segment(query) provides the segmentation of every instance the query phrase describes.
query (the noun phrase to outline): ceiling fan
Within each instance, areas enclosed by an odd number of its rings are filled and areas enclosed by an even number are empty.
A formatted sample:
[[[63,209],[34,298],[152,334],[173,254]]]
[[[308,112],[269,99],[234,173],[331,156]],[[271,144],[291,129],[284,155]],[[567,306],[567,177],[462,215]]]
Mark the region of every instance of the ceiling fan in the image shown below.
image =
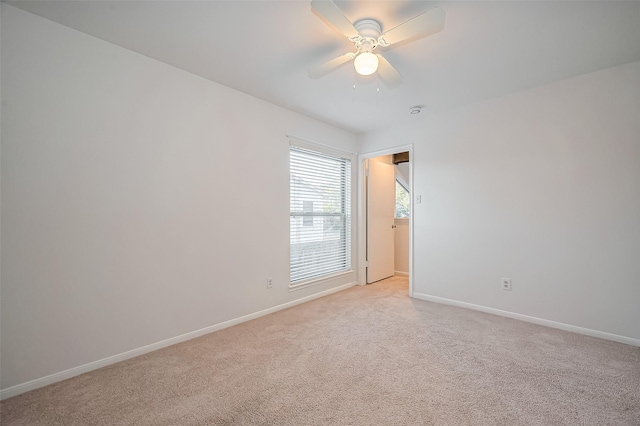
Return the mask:
[[[388,87],[397,87],[402,81],[402,77],[396,69],[380,54],[374,53],[375,49],[379,47],[385,48],[397,43],[417,37],[425,37],[441,31],[444,27],[445,13],[441,8],[437,7],[429,10],[383,33],[380,23],[373,19],[362,19],[352,24],[331,0],[311,0],[311,6],[313,11],[330,24],[350,41],[354,43],[355,52],[349,52],[322,64],[310,70],[308,75],[312,78],[319,78],[327,74],[346,62],[353,60],[356,72],[361,75],[371,75],[377,71],[380,77]]]

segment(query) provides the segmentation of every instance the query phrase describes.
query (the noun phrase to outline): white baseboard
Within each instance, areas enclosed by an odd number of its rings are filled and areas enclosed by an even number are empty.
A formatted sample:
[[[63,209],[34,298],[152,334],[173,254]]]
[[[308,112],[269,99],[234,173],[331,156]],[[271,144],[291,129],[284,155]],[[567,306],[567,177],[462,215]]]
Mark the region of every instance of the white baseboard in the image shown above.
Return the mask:
[[[132,350],[79,366],[7,388],[0,390],[0,400],[2,400],[76,376],[160,349],[217,331],[279,311],[352,287],[358,283],[352,282],[286,303],[230,320],[207,327]]]
[[[409,276],[409,273],[408,272],[400,271],[394,271],[394,275],[405,276]]]
[[[414,292],[410,297],[426,301],[455,306],[511,318],[527,322],[550,327],[576,333],[608,340],[635,346],[640,347],[640,340],[628,337],[600,331],[558,322],[502,310],[439,297]]]

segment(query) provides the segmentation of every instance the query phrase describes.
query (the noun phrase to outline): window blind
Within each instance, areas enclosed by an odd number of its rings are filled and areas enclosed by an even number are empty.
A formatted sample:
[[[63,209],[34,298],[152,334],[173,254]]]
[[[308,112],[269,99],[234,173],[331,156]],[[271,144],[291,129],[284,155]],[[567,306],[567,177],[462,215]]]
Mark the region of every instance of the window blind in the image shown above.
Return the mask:
[[[351,193],[351,163],[350,159],[298,147],[291,145],[290,152],[290,281],[292,285],[351,269]]]

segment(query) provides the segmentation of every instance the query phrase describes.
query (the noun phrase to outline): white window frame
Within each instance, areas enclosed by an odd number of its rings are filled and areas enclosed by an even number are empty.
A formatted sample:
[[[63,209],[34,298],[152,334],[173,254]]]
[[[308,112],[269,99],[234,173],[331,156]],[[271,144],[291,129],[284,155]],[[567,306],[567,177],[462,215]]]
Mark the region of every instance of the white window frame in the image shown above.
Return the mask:
[[[354,154],[331,147],[323,145],[295,139],[290,139],[289,157],[291,162],[291,149],[295,148],[333,157],[337,157],[345,160],[350,163],[350,173],[348,177],[350,197],[349,202],[345,213],[347,216],[346,253],[346,265],[345,269],[338,270],[292,282],[290,275],[289,280],[289,289],[291,291],[322,283],[340,277],[353,273],[356,259],[355,252],[355,230],[354,217],[355,197],[354,195],[356,171],[357,166],[356,161],[356,157]],[[290,273],[291,275],[291,223],[290,225]],[[290,200],[291,198],[291,185],[290,187]],[[292,213],[290,205],[290,218]]]

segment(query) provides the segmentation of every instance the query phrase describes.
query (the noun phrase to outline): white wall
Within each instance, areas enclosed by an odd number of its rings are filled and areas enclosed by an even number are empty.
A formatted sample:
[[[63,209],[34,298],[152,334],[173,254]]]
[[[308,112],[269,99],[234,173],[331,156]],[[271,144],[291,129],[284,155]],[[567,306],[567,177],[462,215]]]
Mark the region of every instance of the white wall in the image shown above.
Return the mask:
[[[403,162],[405,163],[400,163],[396,165],[396,179],[400,181],[404,186],[408,188],[409,186],[410,179],[409,178],[410,170],[409,166],[410,162]]]
[[[391,155],[382,155],[384,156],[375,157],[370,159],[371,161],[375,161],[386,164],[393,165],[393,156]]]
[[[414,295],[447,302],[461,302],[612,334],[615,339],[640,345],[640,61],[559,82],[416,121],[407,119],[402,125],[363,135],[361,152],[372,152],[392,146],[399,140],[414,144],[414,196],[422,194],[422,204],[414,205]],[[513,292],[500,290],[500,277],[510,277],[513,282]]]
[[[272,307],[357,281],[354,275],[289,293],[289,250],[288,142],[286,133],[356,151],[356,136],[22,11],[2,3],[2,188],[1,387],[5,389]],[[266,277],[274,277],[274,289],[266,289]]]

